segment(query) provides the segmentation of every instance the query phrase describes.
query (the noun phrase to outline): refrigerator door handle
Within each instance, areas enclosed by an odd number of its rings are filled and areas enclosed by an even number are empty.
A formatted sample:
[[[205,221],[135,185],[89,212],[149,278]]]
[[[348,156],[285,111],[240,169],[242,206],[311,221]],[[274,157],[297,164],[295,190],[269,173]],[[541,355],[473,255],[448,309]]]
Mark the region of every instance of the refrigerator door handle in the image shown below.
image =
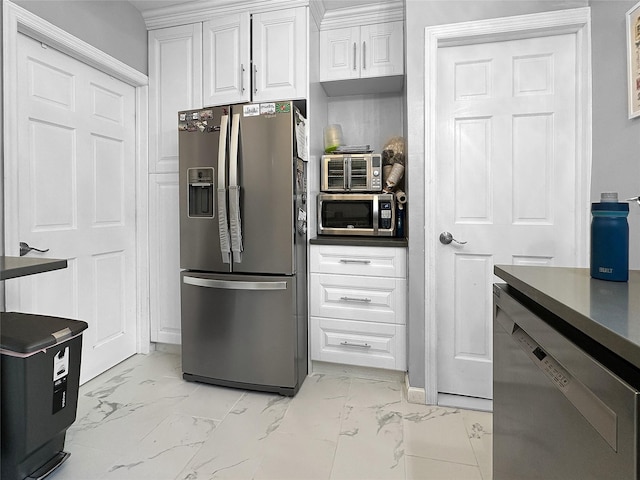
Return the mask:
[[[265,282],[233,281],[211,279],[187,276],[183,276],[183,283],[190,285],[209,288],[236,290],[287,290],[287,281]]]
[[[234,263],[241,263],[243,247],[242,240],[242,233],[240,209],[240,187],[238,184],[238,152],[239,132],[240,114],[234,113],[232,119],[230,153],[229,178],[229,219],[231,242],[231,247],[233,254],[233,259]]]
[[[231,264],[231,253],[229,233],[227,218],[226,181],[226,152],[228,124],[228,115],[222,115],[221,121],[219,141],[218,160],[217,195],[218,203],[218,227],[220,242],[220,247],[223,263]]]

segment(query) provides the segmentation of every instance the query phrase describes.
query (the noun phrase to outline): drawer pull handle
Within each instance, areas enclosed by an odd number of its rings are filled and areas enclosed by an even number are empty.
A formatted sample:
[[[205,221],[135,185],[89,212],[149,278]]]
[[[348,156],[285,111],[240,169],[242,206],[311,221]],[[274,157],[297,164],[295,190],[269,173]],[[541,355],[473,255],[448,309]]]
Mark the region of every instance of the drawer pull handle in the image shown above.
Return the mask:
[[[366,349],[371,348],[371,345],[367,344],[368,343],[361,344],[353,343],[345,341],[344,341],[339,344],[343,346],[356,347],[364,348]]]
[[[350,263],[363,264],[367,265],[371,263],[371,260],[367,260],[351,259],[342,259],[341,258],[340,263],[344,263],[346,264]]]
[[[370,303],[372,300],[369,298],[359,298],[343,296],[344,297],[340,297],[341,300],[347,302],[355,302]]]

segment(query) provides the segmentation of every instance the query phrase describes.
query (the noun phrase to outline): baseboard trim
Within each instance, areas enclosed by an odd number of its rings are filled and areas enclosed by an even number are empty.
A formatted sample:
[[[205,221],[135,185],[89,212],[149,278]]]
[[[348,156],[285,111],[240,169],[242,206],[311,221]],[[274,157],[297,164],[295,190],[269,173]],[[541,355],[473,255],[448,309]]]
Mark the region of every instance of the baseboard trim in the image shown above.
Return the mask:
[[[405,378],[405,372],[368,367],[317,361],[312,361],[309,375],[316,374],[328,374],[343,375],[358,378],[363,378],[386,381],[393,381],[404,382]]]
[[[152,346],[151,351],[157,351],[161,352],[181,355],[182,351],[181,350],[181,345],[177,344],[169,344],[156,342],[151,344]]]
[[[409,378],[408,373],[405,373],[405,378],[406,396],[408,403],[419,404],[426,404],[426,392],[425,388],[415,387],[410,386]]]

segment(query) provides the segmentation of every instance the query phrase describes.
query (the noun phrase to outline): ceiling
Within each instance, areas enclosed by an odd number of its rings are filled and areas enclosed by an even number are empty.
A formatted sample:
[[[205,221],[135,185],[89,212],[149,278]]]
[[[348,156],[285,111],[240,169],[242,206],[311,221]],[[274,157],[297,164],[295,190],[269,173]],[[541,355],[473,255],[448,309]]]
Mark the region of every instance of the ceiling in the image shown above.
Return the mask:
[[[198,0],[128,0],[132,5],[141,12],[158,8],[180,4],[189,3]],[[325,10],[332,10],[349,7],[371,4],[384,3],[384,0],[320,0],[324,3]]]

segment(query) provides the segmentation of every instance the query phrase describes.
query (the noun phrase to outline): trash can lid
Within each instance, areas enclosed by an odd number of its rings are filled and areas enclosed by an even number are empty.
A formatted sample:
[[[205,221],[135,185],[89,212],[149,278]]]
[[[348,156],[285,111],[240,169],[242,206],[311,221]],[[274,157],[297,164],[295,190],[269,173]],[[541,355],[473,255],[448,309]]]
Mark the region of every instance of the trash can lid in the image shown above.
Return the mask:
[[[63,342],[84,331],[88,326],[87,322],[57,317],[16,312],[0,312],[0,349],[6,350],[18,353],[32,353]]]

